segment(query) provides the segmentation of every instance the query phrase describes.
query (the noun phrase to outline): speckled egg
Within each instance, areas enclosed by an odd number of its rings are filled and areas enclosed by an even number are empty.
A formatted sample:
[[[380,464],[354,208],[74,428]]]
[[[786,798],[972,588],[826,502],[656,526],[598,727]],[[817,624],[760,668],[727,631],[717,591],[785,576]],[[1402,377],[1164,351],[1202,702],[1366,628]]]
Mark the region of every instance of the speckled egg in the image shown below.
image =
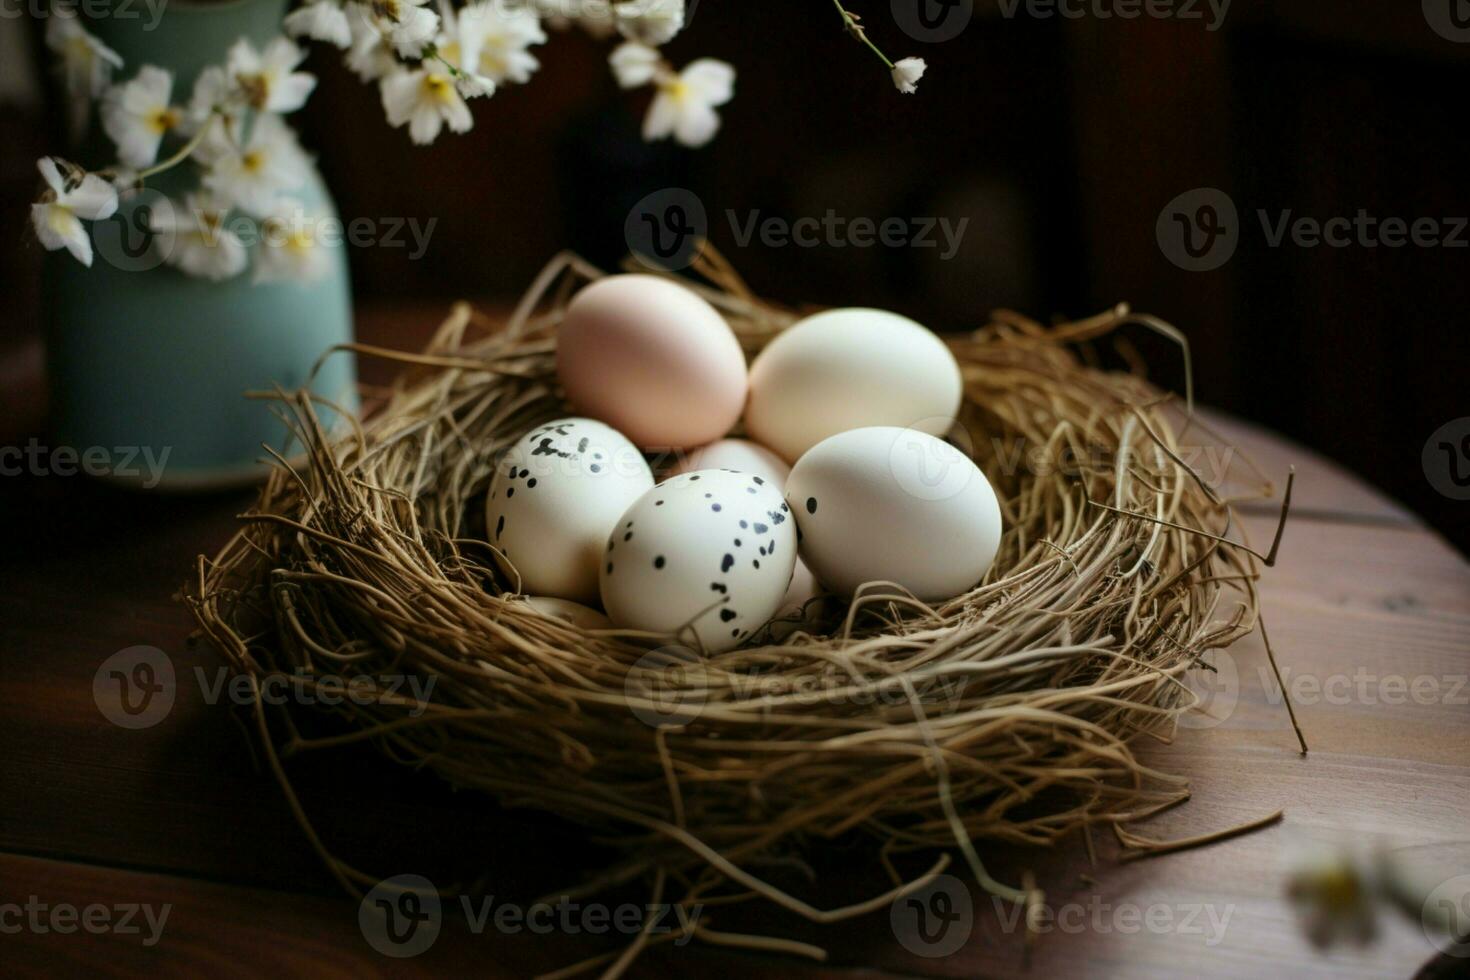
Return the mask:
[[[727,470],[704,470],[672,477],[644,494],[623,514],[606,543],[600,574],[601,597],[608,615],[621,627],[671,634],[689,623],[708,652],[728,650],[748,638],[778,612],[791,580],[797,556],[795,522],[774,483],[760,476]]]
[[[738,340],[720,313],[697,293],[675,282],[652,275],[631,274],[605,277],[583,288],[571,300],[557,338],[557,372],[575,410],[610,423],[639,446],[652,450],[684,449],[721,438],[734,426],[743,408],[747,389],[746,361]]]
[[[995,559],[1002,534],[1002,514],[995,493],[983,472],[954,446],[918,430],[893,427],[868,427],[841,433],[821,441],[798,460],[786,483],[786,499],[801,529],[801,557],[827,588],[848,595],[869,581],[897,582],[921,599],[931,601],[948,599],[977,586]]]
[[[703,469],[731,469],[763,477],[783,493],[791,467],[773,451],[750,440],[726,438],[691,451],[672,468],[670,476]],[[805,605],[819,590],[816,580],[803,561],[798,557],[789,587],[777,614],[782,617],[790,617],[801,613]]]
[[[568,417],[536,428],[520,439],[499,463],[487,494],[486,514],[488,538],[503,556],[502,564],[514,583],[518,573],[521,591],[585,603],[597,601],[600,556],[608,534],[626,508],[654,484],[651,472],[641,453],[624,435],[596,420]]]

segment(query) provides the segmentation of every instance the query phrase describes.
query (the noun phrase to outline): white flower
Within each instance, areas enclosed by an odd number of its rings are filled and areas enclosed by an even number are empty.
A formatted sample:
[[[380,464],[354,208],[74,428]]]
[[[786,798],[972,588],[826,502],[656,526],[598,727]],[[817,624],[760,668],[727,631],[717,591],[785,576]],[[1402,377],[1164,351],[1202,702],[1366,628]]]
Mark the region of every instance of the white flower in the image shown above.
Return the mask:
[[[660,45],[669,41],[683,29],[685,21],[685,0],[626,0],[613,6],[617,29],[625,37],[652,46]]]
[[[207,168],[201,184],[216,196],[221,207],[237,207],[253,216],[267,215],[273,211],[280,194],[300,187],[307,179],[308,161],[294,134],[279,116],[263,114],[254,119],[249,139],[242,144],[237,143],[237,135],[221,126],[201,142],[195,154]]]
[[[240,92],[233,88],[223,68],[218,66],[209,66],[202,71],[196,80],[182,127],[185,132],[192,135],[208,122],[215,113],[233,116]]]
[[[246,247],[237,233],[225,225],[229,209],[221,207],[211,194],[189,194],[182,205],[154,209],[150,216],[150,227],[163,238],[164,261],[189,275],[214,281],[229,279],[243,272],[248,262]]]
[[[284,281],[312,281],[324,277],[330,270],[331,256],[325,249],[332,247],[321,240],[322,221],[320,217],[307,212],[301,203],[293,199],[282,199],[272,214],[260,222],[261,246],[257,256],[254,279],[256,283]]]
[[[535,13],[528,8],[506,8],[502,0],[482,0],[465,8],[456,15],[446,14],[445,33],[439,49],[447,61],[466,72],[481,75],[497,83],[508,81],[524,83],[539,66],[539,60],[527,50],[531,45],[545,43],[547,38]]]
[[[891,72],[892,79],[899,92],[910,95],[916,91],[917,83],[923,75],[927,67],[924,59],[916,57],[909,57],[900,60],[893,65]]]
[[[75,14],[62,14],[54,9],[47,18],[46,44],[61,57],[61,69],[67,90],[73,97],[100,97],[109,85],[113,68],[121,68],[123,62],[121,57],[84,29]]]
[[[305,4],[285,16],[283,25],[288,34],[294,37],[305,37],[332,44],[344,50],[351,45],[353,38],[348,16],[340,0],[308,0]]]
[[[230,80],[244,95],[246,103],[257,112],[289,113],[301,108],[316,85],[315,77],[307,73],[293,71],[305,57],[305,52],[288,38],[278,37],[269,42],[262,51],[257,52],[247,39],[241,38],[229,49],[226,71]]]
[[[425,9],[426,0],[366,0],[360,5],[374,28],[391,42],[400,54],[409,58],[418,58],[426,45],[433,41],[439,29],[439,16],[432,11]]]
[[[41,201],[32,205],[32,221],[38,238],[47,250],[64,248],[85,265],[91,267],[93,255],[91,241],[82,220],[102,220],[112,216],[118,208],[117,190],[100,176],[87,173],[67,161],[48,157],[38,160],[38,168],[49,188]]]
[[[680,74],[662,73],[656,80],[659,91],[655,97],[644,120],[643,135],[645,140],[663,139],[672,134],[679,143],[692,147],[702,146],[713,138],[720,125],[720,119],[714,108],[729,101],[733,95],[734,69],[728,63],[712,59],[699,59],[687,66]]]
[[[372,21],[363,4],[354,2],[348,17],[353,40],[343,61],[364,83],[376,81],[398,68],[398,62],[381,33]]]
[[[383,107],[389,124],[395,128],[408,124],[411,140],[418,145],[432,143],[446,121],[453,132],[466,132],[473,126],[473,118],[447,69],[421,68],[413,71],[399,70],[389,75],[380,82]]]
[[[184,116],[180,109],[170,104],[173,80],[170,72],[152,65],[145,65],[133,79],[108,91],[101,108],[102,123],[107,135],[117,144],[119,160],[126,166],[137,168],[150,166],[156,159],[163,136],[180,125]]]
[[[647,84],[653,80],[661,61],[661,55],[657,50],[636,42],[629,41],[622,44],[613,51],[609,58],[609,62],[619,85],[625,89],[634,88]]]

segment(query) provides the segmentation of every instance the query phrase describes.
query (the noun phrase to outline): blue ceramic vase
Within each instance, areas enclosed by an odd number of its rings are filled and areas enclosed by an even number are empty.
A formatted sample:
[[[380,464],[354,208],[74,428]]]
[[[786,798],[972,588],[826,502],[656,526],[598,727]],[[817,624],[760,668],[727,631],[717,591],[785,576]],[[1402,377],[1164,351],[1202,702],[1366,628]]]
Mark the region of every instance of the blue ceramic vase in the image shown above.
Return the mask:
[[[95,259],[88,269],[63,252],[48,254],[43,289],[54,437],[59,445],[148,451],[166,463],[144,484],[165,489],[205,489],[249,483],[265,475],[263,444],[291,455],[299,451],[268,401],[246,399],[245,392],[311,385],[314,392],[352,412],[357,409],[353,355],[334,353],[312,377],[313,366],[329,347],[352,340],[352,309],[345,246],[330,247],[328,273],[309,282],[253,283],[252,269],[222,283],[191,277],[169,266],[149,248],[145,208],[161,193],[177,200],[197,186],[198,170],[191,162],[148,180],[149,191],[123,201],[115,218],[92,225]],[[243,36],[259,47],[280,33],[287,0],[230,0],[208,3],[169,0],[155,21],[144,4],[118,5],[138,15],[92,18],[86,26],[125,60],[114,80],[130,79],[144,63],[174,72],[174,103],[185,103],[199,73],[210,64],[223,64],[230,45]],[[314,167],[307,185],[292,194],[314,213],[335,218],[335,207]],[[93,116],[91,132],[78,154],[84,166],[99,167],[113,161],[112,147]],[[177,141],[165,140],[160,159],[178,147]],[[117,479],[145,483],[119,471]]]

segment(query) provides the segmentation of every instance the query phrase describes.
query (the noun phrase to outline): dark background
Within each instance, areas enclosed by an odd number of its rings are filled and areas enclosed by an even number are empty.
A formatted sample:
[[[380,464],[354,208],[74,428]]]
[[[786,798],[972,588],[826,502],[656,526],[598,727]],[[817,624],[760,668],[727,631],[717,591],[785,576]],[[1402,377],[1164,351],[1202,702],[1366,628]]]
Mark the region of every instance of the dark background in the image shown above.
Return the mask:
[[[359,304],[514,297],[555,251],[569,245],[610,266],[625,248],[622,225],[633,202],[662,187],[689,187],[707,207],[710,237],[759,292],[782,301],[894,307],[940,330],[972,330],[998,305],[1039,317],[1090,315],[1123,299],[1182,327],[1193,341],[1199,399],[1273,427],[1340,460],[1407,503],[1463,548],[1470,546],[1466,506],[1438,495],[1425,478],[1420,451],[1435,428],[1470,411],[1466,390],[1470,228],[1458,247],[1270,246],[1256,214],[1353,218],[1362,208],[1379,220],[1470,217],[1469,47],[1438,36],[1418,2],[1236,0],[1218,32],[1206,5],[1199,20],[1036,17],[980,0],[968,27],[947,43],[919,44],[896,25],[887,0],[851,2],[889,56],[923,55],[931,66],[916,95],[899,95],[874,57],[846,36],[827,0],[700,0],[691,27],[665,50],[677,65],[706,54],[733,62],[739,73],[720,136],[701,151],[641,143],[636,130],[648,96],[618,92],[604,63],[608,47],[574,31],[553,34],[534,80],[477,103],[475,130],[422,150],[384,124],[377,96],[340,67],[336,50],[317,47],[309,65],[323,81],[297,122],[347,216],[438,218],[427,255],[411,262],[405,249],[363,248],[352,255]],[[58,147],[54,112],[0,109],[0,380],[6,413],[36,381],[38,246],[26,235],[26,205],[37,191],[34,158]],[[939,249],[739,246],[725,211],[764,216],[970,219],[957,255],[942,261]],[[1223,189],[1239,208],[1239,250],[1222,269],[1190,273],[1171,263],[1155,238],[1160,213],[1174,197],[1200,186]],[[1164,384],[1180,384],[1178,352],[1140,332],[1132,337]]]

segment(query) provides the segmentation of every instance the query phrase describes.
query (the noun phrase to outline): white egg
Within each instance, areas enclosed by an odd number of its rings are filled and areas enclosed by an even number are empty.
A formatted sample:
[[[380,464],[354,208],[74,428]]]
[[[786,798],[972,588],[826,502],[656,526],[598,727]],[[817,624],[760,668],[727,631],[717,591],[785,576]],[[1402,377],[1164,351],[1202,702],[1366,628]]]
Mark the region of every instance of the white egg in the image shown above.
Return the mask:
[[[961,370],[949,349],[935,334],[904,316],[876,309],[850,308],[826,311],[806,318],[779,334],[751,363],[745,423],[751,437],[793,462],[814,445],[833,434],[861,427],[892,426],[916,428],[940,437],[952,426],[962,398]]]
[[[745,439],[727,438],[709,444],[692,451],[672,469],[670,476],[703,469],[729,469],[758,475],[768,480],[784,493],[785,484],[790,472],[790,466],[771,450],[757,443]],[[798,557],[790,585],[777,613],[783,619],[801,613],[807,601],[817,594],[819,587],[812,573]]]
[[[997,498],[987,478],[969,458],[946,442],[914,429],[869,426],[826,438],[801,457],[788,478],[786,498],[801,528],[801,556],[824,585],[841,594],[851,594],[866,581],[895,581],[923,600],[945,600],[977,586],[995,559],[1002,533],[1002,516]]]
[[[623,435],[601,422],[583,418],[565,418],[536,428],[520,439],[499,462],[488,493],[486,512],[488,537],[515,571],[506,570],[513,582],[518,572],[521,591],[587,603],[597,601],[600,556],[608,535],[625,509],[654,483],[651,472],[641,453]]]
[[[611,619],[621,627],[671,634],[691,624],[703,647],[712,653],[730,649],[751,636],[778,611],[792,578],[796,557],[795,523],[778,489],[764,477],[727,470],[704,470],[671,478],[644,494],[622,516],[607,542],[600,573],[603,605]]]
[[[548,618],[558,619],[587,630],[608,629],[612,626],[611,622],[603,613],[582,604],[554,597],[540,596],[527,596],[526,603],[536,612]]]

